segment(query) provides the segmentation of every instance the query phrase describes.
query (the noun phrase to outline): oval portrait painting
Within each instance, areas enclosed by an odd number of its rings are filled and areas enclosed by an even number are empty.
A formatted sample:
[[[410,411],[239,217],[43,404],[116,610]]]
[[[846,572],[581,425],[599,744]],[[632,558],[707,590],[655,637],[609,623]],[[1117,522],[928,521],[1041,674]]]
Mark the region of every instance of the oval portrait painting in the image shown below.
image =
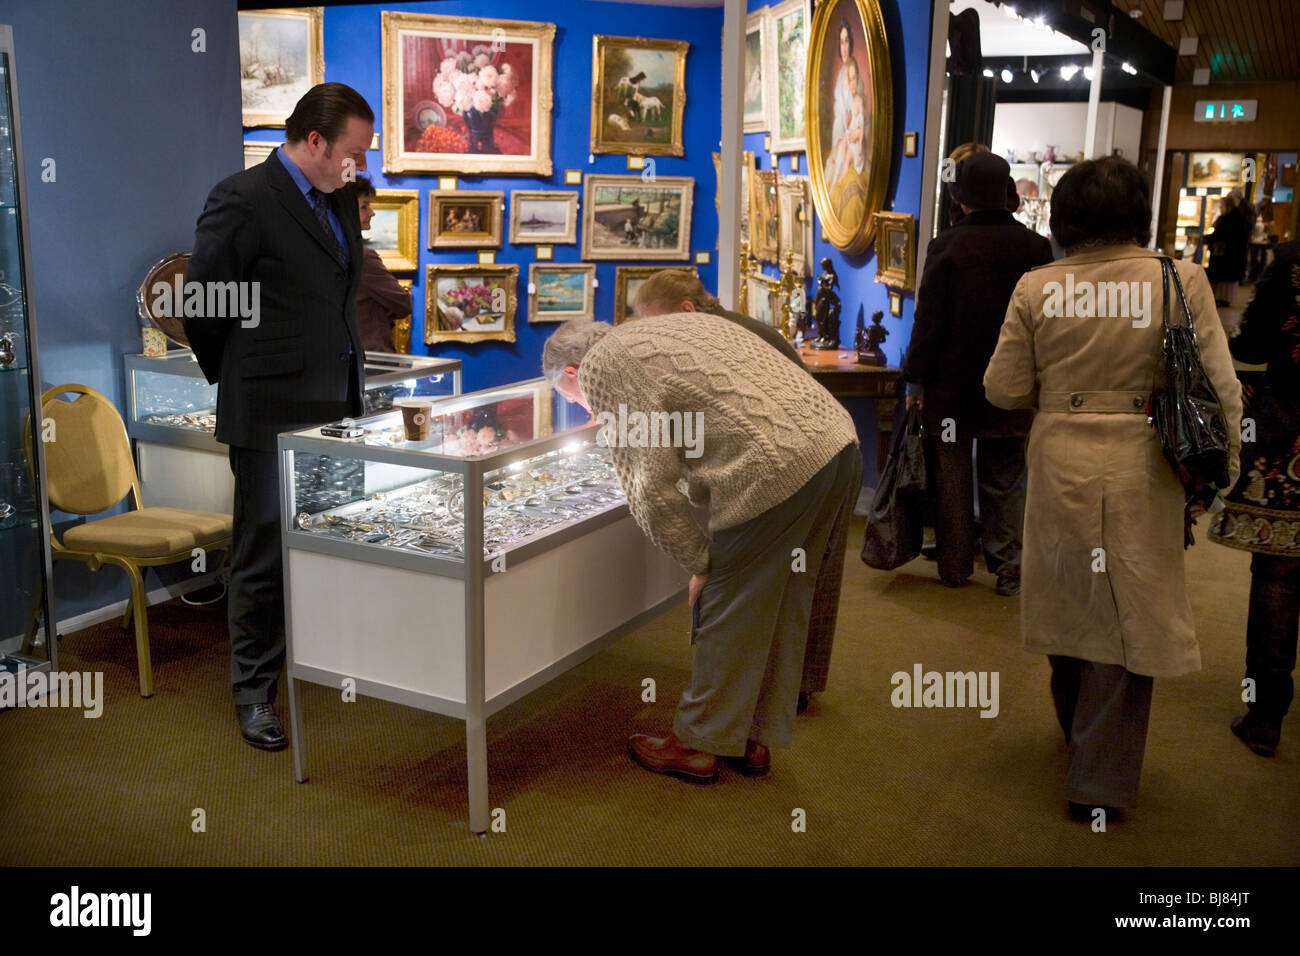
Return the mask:
[[[853,255],[864,251],[873,239],[873,214],[881,209],[890,174],[892,126],[892,91],[890,62],[878,0],[832,0],[818,4],[810,33],[806,85],[808,165],[816,207],[827,241]]]

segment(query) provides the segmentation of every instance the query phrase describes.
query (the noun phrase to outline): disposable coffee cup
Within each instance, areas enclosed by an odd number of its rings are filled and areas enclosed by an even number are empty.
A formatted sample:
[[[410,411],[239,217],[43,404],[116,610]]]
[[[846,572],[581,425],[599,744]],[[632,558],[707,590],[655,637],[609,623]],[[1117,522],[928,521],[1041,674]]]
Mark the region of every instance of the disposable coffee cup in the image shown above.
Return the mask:
[[[426,441],[430,438],[432,417],[432,402],[426,400],[408,399],[394,402],[402,411],[406,440],[411,441]]]

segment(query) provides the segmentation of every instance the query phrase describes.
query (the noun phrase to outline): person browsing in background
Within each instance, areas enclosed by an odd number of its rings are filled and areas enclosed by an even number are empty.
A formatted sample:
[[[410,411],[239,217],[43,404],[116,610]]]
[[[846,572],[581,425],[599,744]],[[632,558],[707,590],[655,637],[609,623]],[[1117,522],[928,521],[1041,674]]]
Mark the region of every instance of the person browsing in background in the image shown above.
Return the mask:
[[[982,378],[994,350],[1011,295],[1021,277],[1031,269],[1052,261],[1050,242],[1018,223],[1007,210],[1008,162],[991,152],[974,150],[958,164],[951,192],[964,217],[931,241],[917,294],[914,324],[904,366],[908,408],[919,401],[927,437],[926,452],[935,461],[937,561],[941,581],[950,588],[963,585],[973,572],[976,541],[981,541],[987,569],[997,575],[997,594],[1012,597],[1020,588],[1021,543],[1027,473],[1024,447],[1033,414],[1027,410],[1005,411],[988,403]],[[977,536],[973,503],[977,485],[982,529]]]
[[[839,605],[850,512],[846,510],[837,514],[832,528],[822,566],[814,588],[812,619],[806,647],[797,711],[801,713],[808,708],[812,693],[825,691]],[[665,269],[650,275],[638,290],[634,304],[637,317],[653,317],[676,312],[701,312],[723,317],[758,335],[807,373],[807,369],[797,350],[779,331],[744,314],[725,309],[717,298],[711,295],[694,272],[686,269]]]
[[[362,268],[356,303],[357,322],[363,351],[396,352],[392,326],[393,320],[412,315],[412,296],[386,268],[377,252],[367,245],[363,250]],[[367,177],[359,176],[353,186],[357,199],[361,230],[368,230],[375,214],[371,205],[377,191]]]
[[[356,325],[356,295],[363,266],[358,205],[348,181],[366,168],[365,155],[373,135],[374,114],[362,96],[342,83],[314,85],[298,102],[285,124],[286,142],[259,165],[237,173],[213,187],[198,221],[186,280],[201,283],[256,283],[260,313],[250,322],[226,316],[185,316],[185,331],[207,381],[218,384],[216,439],[227,445],[235,481],[228,618],[231,647],[231,685],[243,740],[260,749],[279,750],[288,743],[273,706],[285,655],[284,587],[281,556],[278,434],[362,413],[363,349]]]
[[[771,765],[769,748],[790,746],[810,622],[813,591],[837,515],[852,508],[861,482],[861,455],[852,419],[828,391],[759,338],[730,320],[700,312],[683,312],[611,325],[587,320],[569,321],[548,339],[543,351],[543,371],[562,397],[580,403],[599,421],[633,518],[644,533],[691,575],[688,594],[694,617],[692,677],[668,736],[633,735],[627,742],[632,758],[644,769],[702,783],[718,780],[718,756],[736,759],[747,776],[765,775]],[[627,410],[644,415],[678,415],[683,423],[670,447],[619,436],[608,423]],[[708,497],[708,530],[698,524],[692,507]],[[696,437],[685,442],[688,420]]]

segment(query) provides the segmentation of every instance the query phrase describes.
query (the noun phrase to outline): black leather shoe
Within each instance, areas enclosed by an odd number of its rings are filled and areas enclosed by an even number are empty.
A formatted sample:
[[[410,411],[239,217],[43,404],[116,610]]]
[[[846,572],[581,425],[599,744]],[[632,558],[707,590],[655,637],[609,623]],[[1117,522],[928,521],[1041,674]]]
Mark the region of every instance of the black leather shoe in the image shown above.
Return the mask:
[[[812,692],[805,692],[801,691],[798,696],[797,703],[797,713],[802,714],[806,712],[810,703]]]
[[[1280,723],[1274,724],[1266,720],[1256,718],[1253,711],[1248,712],[1234,719],[1231,724],[1231,731],[1242,740],[1250,750],[1258,755],[1268,757],[1274,756],[1280,740]]]
[[[236,705],[237,716],[243,738],[251,745],[260,749],[273,751],[283,749],[288,743],[279,719],[270,703],[257,703],[246,705]]]
[[[1014,596],[1019,594],[1021,589],[1020,578],[1018,572],[1012,572],[1005,570],[998,572],[996,585],[995,589],[997,594],[1001,596]]]

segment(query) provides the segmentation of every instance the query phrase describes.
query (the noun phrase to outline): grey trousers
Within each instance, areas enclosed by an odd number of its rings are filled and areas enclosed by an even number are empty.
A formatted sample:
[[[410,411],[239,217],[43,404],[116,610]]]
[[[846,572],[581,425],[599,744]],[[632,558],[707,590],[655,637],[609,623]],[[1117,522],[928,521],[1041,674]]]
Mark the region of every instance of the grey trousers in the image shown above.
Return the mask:
[[[1068,742],[1067,799],[1087,806],[1136,807],[1137,795],[1146,741],[1153,683],[1152,677],[1133,674],[1120,665],[1105,664],[1059,655],[1048,655],[1052,670],[1051,687],[1059,722]]]
[[[980,538],[989,572],[996,573],[1003,569],[1018,576],[1020,571],[1027,478],[1024,437],[1002,438],[975,438],[975,463],[972,467],[972,440],[945,442],[929,439],[926,451],[933,451],[936,463],[937,506],[936,521],[937,559],[941,578],[963,582],[973,574],[976,539],[974,496],[978,491],[980,522]]]
[[[857,492],[854,475],[860,475],[860,450],[850,444],[791,497],[743,525],[715,533],[710,548],[711,571],[697,606],[691,681],[680,700],[674,724],[674,735],[692,748],[723,756],[741,756],[750,738],[771,747],[787,747],[791,744],[815,585],[837,515]]]

